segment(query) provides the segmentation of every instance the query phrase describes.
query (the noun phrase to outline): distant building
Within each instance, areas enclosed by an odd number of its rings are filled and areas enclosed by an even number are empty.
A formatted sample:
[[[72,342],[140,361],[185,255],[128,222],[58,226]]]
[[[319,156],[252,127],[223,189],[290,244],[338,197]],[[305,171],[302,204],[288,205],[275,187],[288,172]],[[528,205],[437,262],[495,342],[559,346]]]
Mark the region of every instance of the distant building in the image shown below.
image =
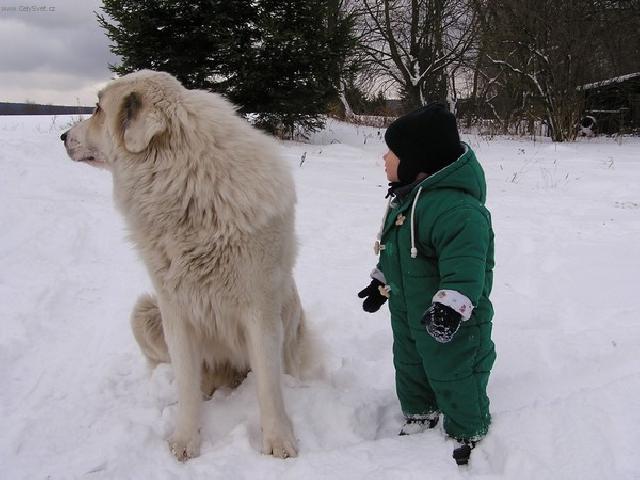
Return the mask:
[[[48,105],[25,103],[12,103],[0,102],[0,115],[76,115],[91,114],[93,111],[93,107],[79,106],[70,106]]]
[[[596,122],[594,129],[596,133],[613,134],[640,131],[640,72],[629,74],[581,86],[577,89],[584,91],[585,106],[584,116],[594,118]]]

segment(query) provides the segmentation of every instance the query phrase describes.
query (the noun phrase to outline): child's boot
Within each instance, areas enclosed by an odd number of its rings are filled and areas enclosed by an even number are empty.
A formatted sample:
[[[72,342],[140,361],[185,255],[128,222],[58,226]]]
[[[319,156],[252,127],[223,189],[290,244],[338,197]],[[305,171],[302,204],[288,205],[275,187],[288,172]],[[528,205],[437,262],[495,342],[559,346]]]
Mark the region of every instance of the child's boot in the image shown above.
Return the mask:
[[[467,465],[471,454],[471,451],[475,448],[476,442],[471,440],[463,439],[455,439],[455,446],[453,452],[453,457],[458,465]]]
[[[405,422],[399,433],[400,436],[416,434],[421,433],[429,429],[431,429],[437,426],[439,419],[439,412],[432,412],[425,414],[417,414],[405,415]]]

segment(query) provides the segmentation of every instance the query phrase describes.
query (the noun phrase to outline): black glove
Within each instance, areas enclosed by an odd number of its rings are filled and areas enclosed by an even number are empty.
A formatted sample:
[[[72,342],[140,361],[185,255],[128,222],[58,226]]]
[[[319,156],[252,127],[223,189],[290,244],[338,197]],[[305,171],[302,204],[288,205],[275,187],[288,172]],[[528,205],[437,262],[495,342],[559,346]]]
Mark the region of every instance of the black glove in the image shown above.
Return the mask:
[[[384,287],[383,283],[376,279],[372,279],[371,283],[357,294],[359,298],[365,298],[362,308],[366,312],[372,313],[378,311],[383,304],[387,301],[387,297],[382,294],[379,287]]]
[[[458,330],[461,322],[462,316],[453,309],[435,301],[425,312],[421,321],[426,328],[427,332],[437,341],[441,343],[446,343],[450,341]]]

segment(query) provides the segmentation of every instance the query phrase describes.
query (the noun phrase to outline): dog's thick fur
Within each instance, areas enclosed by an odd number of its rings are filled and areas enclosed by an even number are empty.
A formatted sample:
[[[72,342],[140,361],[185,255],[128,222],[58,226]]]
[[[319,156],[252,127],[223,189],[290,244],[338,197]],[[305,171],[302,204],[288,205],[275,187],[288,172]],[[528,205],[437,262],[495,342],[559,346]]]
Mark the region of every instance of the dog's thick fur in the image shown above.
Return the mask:
[[[177,380],[179,400],[175,431],[169,442],[172,452],[180,461],[199,454],[199,422],[202,388],[207,394],[220,385],[237,385],[249,369],[255,373],[263,436],[263,452],[280,457],[296,456],[297,450],[292,425],[285,411],[280,382],[281,370],[298,377],[315,362],[292,272],[296,251],[294,235],[294,206],[296,199],[291,172],[277,154],[274,142],[237,115],[232,105],[214,93],[185,89],[173,76],[163,72],[141,71],[113,80],[99,94],[99,103],[94,114],[61,136],[72,160],[107,166],[113,172],[115,204],[125,217],[131,236],[147,267],[157,296],[141,296],[131,316],[135,338],[151,363],[171,361]]]

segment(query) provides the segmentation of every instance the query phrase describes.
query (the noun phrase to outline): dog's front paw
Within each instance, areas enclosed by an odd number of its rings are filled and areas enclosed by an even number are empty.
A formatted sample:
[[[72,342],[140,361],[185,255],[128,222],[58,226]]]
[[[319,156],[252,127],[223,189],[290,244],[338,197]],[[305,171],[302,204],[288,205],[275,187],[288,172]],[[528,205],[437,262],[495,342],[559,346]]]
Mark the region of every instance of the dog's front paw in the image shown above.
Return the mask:
[[[292,426],[284,424],[278,428],[263,431],[263,444],[262,453],[280,458],[297,457],[298,453]]]
[[[200,452],[200,435],[197,433],[194,435],[189,436],[185,435],[180,435],[176,433],[171,438],[169,441],[169,448],[178,461],[183,462],[191,458],[199,456]]]

